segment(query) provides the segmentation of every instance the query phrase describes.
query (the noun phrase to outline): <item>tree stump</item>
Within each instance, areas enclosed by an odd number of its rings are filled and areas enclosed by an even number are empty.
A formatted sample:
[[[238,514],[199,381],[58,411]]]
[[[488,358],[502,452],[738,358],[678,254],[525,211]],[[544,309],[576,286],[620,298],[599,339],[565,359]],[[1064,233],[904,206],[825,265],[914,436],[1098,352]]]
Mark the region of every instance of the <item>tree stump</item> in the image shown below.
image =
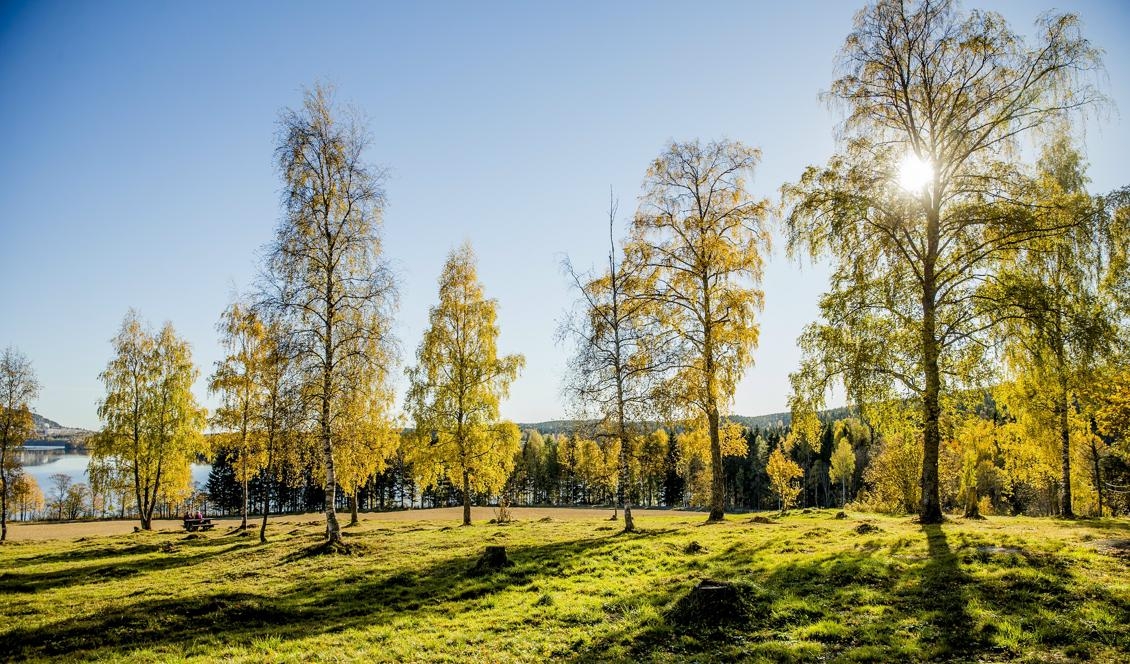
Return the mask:
[[[506,547],[498,545],[488,545],[476,564],[471,571],[474,574],[482,574],[500,570],[513,564],[508,559],[506,553]]]
[[[713,628],[731,624],[748,622],[751,614],[750,603],[743,595],[746,589],[728,582],[706,579],[701,581],[686,595],[676,602],[668,614],[668,621],[676,627],[697,628]]]

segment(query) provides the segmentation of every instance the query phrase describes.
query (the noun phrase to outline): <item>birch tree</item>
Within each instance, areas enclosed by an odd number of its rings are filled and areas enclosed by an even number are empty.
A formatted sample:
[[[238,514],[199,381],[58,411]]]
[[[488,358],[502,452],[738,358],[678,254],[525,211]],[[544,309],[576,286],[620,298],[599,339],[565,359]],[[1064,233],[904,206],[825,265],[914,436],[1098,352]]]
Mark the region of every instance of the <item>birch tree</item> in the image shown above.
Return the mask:
[[[841,507],[846,505],[847,485],[853,478],[856,462],[856,457],[850,440],[845,436],[838,439],[830,460],[829,476],[831,481],[840,483],[842,491]]]
[[[211,418],[211,425],[218,430],[219,447],[234,453],[233,466],[237,478],[242,488],[242,499],[240,503],[241,523],[238,530],[246,530],[248,526],[248,489],[250,480],[265,464],[265,453],[260,425],[262,418],[261,411],[264,401],[262,374],[265,368],[267,346],[265,336],[265,327],[259,316],[250,305],[236,300],[225,310],[218,326],[221,337],[221,345],[228,354],[217,363],[209,382],[209,391],[220,396],[221,403]]]
[[[768,201],[755,199],[748,191],[748,182],[760,157],[760,151],[730,140],[703,144],[696,142],[671,143],[648,169],[640,206],[634,218],[626,261],[643,265],[648,285],[647,297],[655,304],[657,323],[676,357],[662,389],[664,407],[690,421],[690,428],[704,427],[709,435],[712,478],[709,521],[718,521],[724,517],[724,487],[721,427],[724,413],[745,370],[752,364],[752,353],[758,343],[759,325],[754,315],[763,307],[764,293],[758,288],[764,269],[764,253],[769,249]]]
[[[34,422],[30,408],[31,403],[38,397],[40,387],[30,360],[14,347],[7,347],[0,356],[0,542],[6,540],[9,509],[9,499],[13,493],[10,483],[19,475],[20,465],[17,461],[16,452],[34,432]]]
[[[340,419],[335,432],[339,441],[338,454],[338,483],[349,497],[351,517],[349,526],[359,523],[358,515],[357,493],[372,475],[384,472],[388,466],[389,459],[395,454],[400,443],[399,428],[390,410],[394,400],[387,378],[382,376],[374,379],[362,380],[374,388],[367,392],[354,391],[342,409],[349,415]],[[365,367],[357,367],[358,374],[364,376]]]
[[[277,230],[268,265],[273,289],[266,303],[284,317],[292,333],[297,366],[303,381],[303,395],[320,442],[325,488],[326,534],[331,545],[341,543],[341,528],[336,515],[338,477],[335,456],[341,446],[341,432],[350,428],[349,419],[357,412],[353,405],[369,398],[387,398],[392,393],[374,382],[388,375],[395,362],[395,347],[390,330],[396,299],[394,276],[383,260],[379,231],[384,204],[383,173],[364,161],[368,140],[365,128],[355,112],[341,111],[334,105],[331,90],[318,85],[306,93],[302,109],[283,111],[276,154],[283,183],[284,217]]]
[[[998,276],[989,289],[988,298],[1011,313],[1000,329],[1009,368],[1020,384],[1029,384],[1032,398],[1016,406],[1034,409],[1057,434],[1061,458],[1060,513],[1066,517],[1073,517],[1071,471],[1071,411],[1088,384],[1097,378],[1094,371],[1118,345],[1118,315],[1114,301],[1102,287],[1109,261],[1105,251],[1110,230],[1102,201],[1086,194],[1083,159],[1062,131],[1044,148],[1030,196],[1035,213],[1067,228],[1062,234],[1040,238],[1004,255]]]
[[[45,508],[46,502],[41,489],[33,476],[21,472],[10,484],[12,501],[19,512],[19,516],[21,521],[33,518]]]
[[[794,482],[803,477],[804,471],[794,462],[783,453],[782,447],[777,446],[769,456],[766,471],[774,491],[779,497],[779,510],[782,514],[793,505],[801,490]]]
[[[617,203],[610,201],[607,268],[599,272],[579,273],[567,259],[563,265],[579,297],[574,309],[559,328],[558,338],[572,343],[574,348],[564,391],[584,419],[594,415],[609,435],[615,437],[619,454],[616,478],[616,501],[624,510],[624,532],[633,532],[631,459],[632,439],[641,433],[633,426],[642,423],[653,410],[654,392],[669,366],[655,321],[655,301],[647,297],[646,264],[624,261],[614,238]]]
[[[461,489],[463,501],[463,525],[471,525],[471,492],[489,493],[501,489],[514,466],[514,460],[520,444],[520,432],[515,423],[499,420],[499,406],[524,364],[522,355],[497,355],[497,301],[485,298],[476,273],[476,259],[470,244],[465,244],[449,255],[439,281],[439,303],[430,309],[428,326],[417,351],[417,365],[408,371],[410,383],[405,406],[415,426],[414,462],[426,481],[433,483],[445,475]]]
[[[92,438],[92,463],[114,463],[130,474],[142,529],[151,530],[153,513],[159,501],[183,493],[190,474],[190,465],[197,455],[206,452],[203,431],[207,412],[197,404],[191,388],[200,371],[193,364],[189,344],[177,337],[174,328],[167,322],[157,334],[150,334],[135,311],[129,310],[117,335],[112,341],[114,355],[100,376],[107,392],[97,410],[104,424],[100,434]]]
[[[939,422],[946,395],[985,379],[982,358],[986,332],[998,322],[998,311],[978,305],[979,292],[1003,251],[1064,231],[1061,220],[1032,215],[1018,198],[1026,176],[1015,162],[1020,138],[1035,128],[1103,100],[1087,78],[1100,67],[1098,51],[1081,35],[1075,15],[1048,13],[1039,19],[1037,39],[1031,43],[1010,30],[1002,16],[984,11],[961,12],[953,0],[877,1],[860,11],[840,54],[841,77],[833,82],[829,97],[846,110],[841,149],[824,167],[808,167],[798,183],[784,187],[790,252],[832,258],[831,290],[821,299],[822,321],[809,327],[800,341],[805,356],[797,384],[802,411],[820,408],[831,382],[844,382],[849,394],[865,394],[875,402],[913,397],[920,402],[922,440],[921,521],[934,524],[942,520],[938,478]]]
[[[281,480],[290,471],[305,467],[311,455],[311,441],[303,416],[301,385],[297,374],[289,335],[282,323],[276,320],[265,321],[262,342],[262,362],[259,374],[261,397],[256,414],[262,440],[263,465],[261,470],[262,476],[268,479]],[[262,517],[259,534],[260,541],[265,543],[268,517],[270,509],[270,491],[264,490],[262,500]]]

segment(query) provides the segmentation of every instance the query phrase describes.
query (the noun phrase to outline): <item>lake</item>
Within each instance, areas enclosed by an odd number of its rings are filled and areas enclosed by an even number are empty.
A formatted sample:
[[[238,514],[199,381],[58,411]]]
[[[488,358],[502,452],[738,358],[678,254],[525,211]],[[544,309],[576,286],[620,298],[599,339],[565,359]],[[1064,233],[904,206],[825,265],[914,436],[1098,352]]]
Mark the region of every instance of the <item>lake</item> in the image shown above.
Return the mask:
[[[89,484],[87,477],[87,466],[91,455],[83,453],[66,453],[64,446],[38,445],[28,445],[20,453],[25,472],[34,478],[46,496],[50,486],[49,476],[58,473],[63,473],[71,477],[73,483]],[[209,464],[193,464],[191,469],[193,482],[197,484],[197,488],[203,489],[206,485],[211,468]]]

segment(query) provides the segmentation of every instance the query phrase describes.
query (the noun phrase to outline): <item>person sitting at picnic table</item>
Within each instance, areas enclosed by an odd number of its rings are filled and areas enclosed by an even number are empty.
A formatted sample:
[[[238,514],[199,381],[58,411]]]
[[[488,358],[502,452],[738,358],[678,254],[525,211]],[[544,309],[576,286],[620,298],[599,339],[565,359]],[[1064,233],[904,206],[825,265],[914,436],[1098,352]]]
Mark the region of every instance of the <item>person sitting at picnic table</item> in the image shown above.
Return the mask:
[[[198,520],[202,520],[203,518],[203,516],[201,512],[197,511],[195,517]]]

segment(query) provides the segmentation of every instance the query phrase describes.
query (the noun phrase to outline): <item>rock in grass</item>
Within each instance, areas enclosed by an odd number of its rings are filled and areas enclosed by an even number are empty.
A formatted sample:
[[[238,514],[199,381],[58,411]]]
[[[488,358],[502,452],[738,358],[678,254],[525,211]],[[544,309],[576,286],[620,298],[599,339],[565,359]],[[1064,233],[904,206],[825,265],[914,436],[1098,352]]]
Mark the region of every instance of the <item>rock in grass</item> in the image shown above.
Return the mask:
[[[842,511],[838,511],[840,512],[837,512],[834,518],[839,520],[846,519],[847,517],[846,513]]]
[[[759,515],[753,517],[749,520],[751,523],[768,524],[774,523],[770,518]]]
[[[881,532],[881,529],[874,525],[869,523],[860,523],[854,530],[859,534],[863,535]]]
[[[696,541],[692,541],[684,548],[684,552],[688,554],[695,554],[705,552],[706,548]]]
[[[729,625],[748,623],[755,612],[754,589],[746,585],[708,579],[701,581],[689,592],[675,603],[666,615],[668,623],[677,628],[711,629]]]

